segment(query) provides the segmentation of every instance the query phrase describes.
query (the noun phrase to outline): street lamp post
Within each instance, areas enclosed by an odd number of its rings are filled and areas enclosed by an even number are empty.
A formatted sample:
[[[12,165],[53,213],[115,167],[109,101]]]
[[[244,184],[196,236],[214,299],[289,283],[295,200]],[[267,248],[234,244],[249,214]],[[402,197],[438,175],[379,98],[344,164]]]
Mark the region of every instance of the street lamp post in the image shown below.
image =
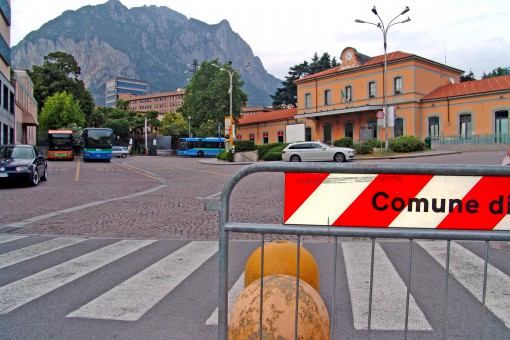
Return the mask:
[[[370,24],[376,26],[381,30],[383,34],[384,44],[384,66],[383,70],[384,74],[384,98],[385,132],[385,151],[388,152],[388,130],[389,126],[388,117],[388,108],[387,71],[387,34],[390,27],[397,24],[404,23],[411,21],[409,17],[402,21],[394,22],[398,17],[406,13],[410,10],[408,6],[399,14],[394,18],[390,22],[386,27],[378,14],[375,5],[371,11],[379,18],[379,23],[374,23],[365,21],[358,19],[355,20],[356,23],[363,23]]]
[[[218,68],[222,71],[226,71],[229,75],[229,91],[228,89],[229,97],[229,116],[232,117],[233,105],[232,99],[233,91],[233,73],[236,71],[232,69],[227,69],[213,63],[212,65]],[[251,66],[251,62],[248,62],[243,68],[246,68]],[[239,72],[242,68],[241,69],[238,70]]]
[[[188,128],[189,132],[188,137],[191,137],[191,126],[190,124],[191,116],[188,116]]]

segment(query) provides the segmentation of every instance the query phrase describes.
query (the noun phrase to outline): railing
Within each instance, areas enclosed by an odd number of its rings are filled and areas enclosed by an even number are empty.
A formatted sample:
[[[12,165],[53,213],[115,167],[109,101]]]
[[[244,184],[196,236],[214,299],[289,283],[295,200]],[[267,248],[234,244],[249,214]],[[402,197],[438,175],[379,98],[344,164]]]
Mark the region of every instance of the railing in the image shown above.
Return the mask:
[[[447,245],[444,294],[442,306],[438,306],[438,314],[442,308],[443,322],[440,338],[447,339],[447,313],[450,242],[454,240],[469,240],[484,241],[485,247],[483,282],[480,283],[483,288],[483,299],[480,314],[481,324],[479,334],[480,338],[485,338],[485,316],[486,312],[485,299],[487,288],[487,275],[489,243],[493,241],[510,241],[510,226],[506,224],[499,230],[456,230],[420,228],[392,228],[354,227],[323,225],[305,225],[241,223],[230,221],[230,196],[236,184],[247,175],[262,172],[307,173],[364,174],[388,174],[450,176],[484,176],[506,178],[510,175],[510,168],[499,166],[474,166],[424,165],[418,167],[410,165],[390,165],[386,164],[372,165],[342,165],[327,163],[296,164],[295,163],[273,163],[255,164],[242,168],[227,182],[222,192],[220,202],[206,203],[206,210],[219,212],[219,268],[218,339],[228,339],[228,280],[229,232],[258,234],[262,236],[262,250],[265,242],[264,236],[268,234],[293,235],[298,237],[297,246],[299,250],[302,236],[320,236],[333,238],[334,257],[333,294],[333,305],[331,309],[331,339],[335,339],[335,324],[337,273],[337,237],[354,237],[369,238],[372,242],[370,286],[368,313],[368,336],[370,340],[371,330],[372,300],[373,293],[375,244],[375,239],[407,239],[409,243],[409,268],[405,316],[405,338],[407,338],[409,318],[409,300],[411,285],[411,265],[414,240],[445,240]],[[262,303],[260,305],[260,317],[259,338],[262,339]],[[264,258],[262,254],[261,261],[261,272],[263,273]],[[298,251],[297,263],[300,260]],[[296,279],[299,284],[299,273]],[[297,315],[295,321],[297,326]]]
[[[451,136],[440,136],[435,138],[431,137],[432,143],[435,144],[451,144],[455,145],[460,144],[510,144],[510,134],[487,134],[485,135],[475,135],[467,137],[459,135]]]

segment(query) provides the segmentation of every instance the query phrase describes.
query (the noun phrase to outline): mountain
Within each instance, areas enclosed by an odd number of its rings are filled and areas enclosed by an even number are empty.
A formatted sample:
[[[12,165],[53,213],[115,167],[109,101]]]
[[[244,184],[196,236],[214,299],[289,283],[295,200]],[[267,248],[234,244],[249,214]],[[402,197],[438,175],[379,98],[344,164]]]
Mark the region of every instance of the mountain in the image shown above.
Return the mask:
[[[187,17],[167,7],[147,6],[128,9],[118,0],[110,0],[100,5],[83,7],[75,11],[66,11],[56,18],[46,23],[39,29],[30,33],[11,50],[12,66],[17,69],[31,69],[33,65],[42,65],[44,57],[50,52],[63,51],[73,56],[81,67],[81,78],[92,95],[97,105],[104,105],[105,101],[104,97],[106,80],[116,77],[132,78],[147,81],[151,93],[174,91],[187,85],[187,79],[191,77],[190,71],[194,60],[200,62],[217,58],[222,63],[230,59],[234,68],[240,68],[250,62],[251,66],[242,70],[240,74],[245,84],[243,88],[249,95],[249,106],[269,106],[273,103],[270,97],[280,85],[282,81],[267,73],[260,59],[254,55],[250,47],[237,33],[233,32],[228,21],[224,20],[217,24],[210,25],[195,19]]]

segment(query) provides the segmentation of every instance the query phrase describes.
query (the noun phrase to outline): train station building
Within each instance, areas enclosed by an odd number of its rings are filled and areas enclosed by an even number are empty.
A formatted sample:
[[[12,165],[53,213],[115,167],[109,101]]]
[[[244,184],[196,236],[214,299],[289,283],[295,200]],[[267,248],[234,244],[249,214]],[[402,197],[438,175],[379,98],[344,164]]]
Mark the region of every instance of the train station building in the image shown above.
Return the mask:
[[[510,80],[510,75],[473,81],[459,82],[464,71],[417,55],[399,51],[386,54],[386,83],[384,55],[370,57],[360,53],[354,47],[346,47],[340,55],[341,65],[297,80],[297,108],[251,114],[240,119],[236,132],[237,139],[252,139],[258,144],[286,141],[286,125],[304,123],[306,127],[306,140],[321,140],[327,143],[345,137],[352,137],[355,143],[372,137],[381,140],[410,134],[420,138],[430,137],[433,144],[509,144]]]

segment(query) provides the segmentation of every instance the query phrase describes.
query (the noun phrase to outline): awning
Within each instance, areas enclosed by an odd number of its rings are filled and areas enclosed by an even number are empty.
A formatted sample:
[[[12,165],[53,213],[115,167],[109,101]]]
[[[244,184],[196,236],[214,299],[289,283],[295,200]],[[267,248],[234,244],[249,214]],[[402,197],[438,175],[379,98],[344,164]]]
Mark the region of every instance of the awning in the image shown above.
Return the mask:
[[[374,111],[382,110],[384,106],[378,105],[367,105],[363,106],[351,107],[343,109],[336,109],[325,111],[313,112],[301,114],[294,116],[295,119],[304,118],[308,118],[325,116],[338,115],[352,113]]]
[[[39,126],[37,119],[31,114],[27,112],[24,111],[22,114],[22,122],[24,125],[33,126]]]

